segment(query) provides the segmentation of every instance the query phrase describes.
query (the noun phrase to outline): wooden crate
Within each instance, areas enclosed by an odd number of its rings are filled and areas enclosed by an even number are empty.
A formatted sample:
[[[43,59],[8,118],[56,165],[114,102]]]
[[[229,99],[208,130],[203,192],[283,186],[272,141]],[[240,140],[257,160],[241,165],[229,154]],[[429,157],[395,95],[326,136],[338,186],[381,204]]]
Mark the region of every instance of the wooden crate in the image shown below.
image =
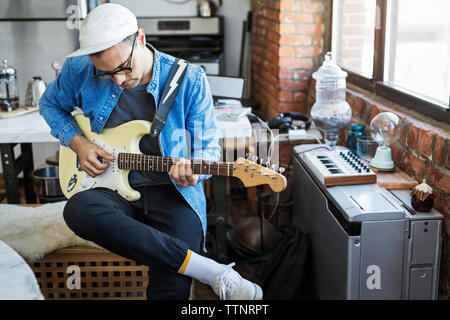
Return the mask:
[[[29,264],[34,272],[42,293],[47,300],[59,300],[64,299],[79,300],[83,299],[92,300],[118,299],[137,300],[141,300],[146,299],[146,290],[148,283],[148,267],[143,265],[139,265],[135,262],[105,250],[82,246],[59,249],[49,254],[39,260]],[[81,278],[81,285],[80,289],[75,288],[69,289],[67,282],[68,278],[74,274],[72,271],[66,269],[71,265],[75,265],[79,267]],[[72,278],[68,282],[73,283]]]

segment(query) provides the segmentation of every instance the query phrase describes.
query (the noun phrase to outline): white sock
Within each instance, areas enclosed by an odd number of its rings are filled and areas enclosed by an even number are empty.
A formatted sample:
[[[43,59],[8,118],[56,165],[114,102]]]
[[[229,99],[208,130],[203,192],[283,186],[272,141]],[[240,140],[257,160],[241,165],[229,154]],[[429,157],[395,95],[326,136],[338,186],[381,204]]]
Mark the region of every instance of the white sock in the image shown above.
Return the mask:
[[[189,249],[184,262],[177,272],[193,278],[212,287],[214,283],[215,277],[219,274],[225,269],[226,265],[219,263],[212,259],[205,257],[190,250]]]

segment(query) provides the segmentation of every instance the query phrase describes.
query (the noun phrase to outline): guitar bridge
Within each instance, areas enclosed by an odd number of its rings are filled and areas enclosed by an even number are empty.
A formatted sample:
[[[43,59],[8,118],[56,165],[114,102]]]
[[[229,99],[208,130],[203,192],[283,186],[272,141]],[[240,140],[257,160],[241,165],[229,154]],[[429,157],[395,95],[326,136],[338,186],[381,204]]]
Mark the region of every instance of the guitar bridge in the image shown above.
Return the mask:
[[[79,160],[78,155],[76,157],[76,166],[78,170],[79,171],[83,171],[82,167]]]

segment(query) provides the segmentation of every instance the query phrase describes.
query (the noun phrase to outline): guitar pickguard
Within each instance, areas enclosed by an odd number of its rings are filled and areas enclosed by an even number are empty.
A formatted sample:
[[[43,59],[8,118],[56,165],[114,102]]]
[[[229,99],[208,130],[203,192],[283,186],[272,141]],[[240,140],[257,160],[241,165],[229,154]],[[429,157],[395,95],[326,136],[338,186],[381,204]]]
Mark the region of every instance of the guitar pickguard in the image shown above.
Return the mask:
[[[143,120],[136,120],[130,121],[113,128],[104,128],[99,135],[91,131],[90,123],[90,119],[80,114],[74,115],[76,123],[86,138],[100,147],[106,152],[114,156],[115,160],[109,162],[108,168],[100,175],[95,178],[92,178],[82,170],[77,158],[77,154],[69,147],[60,145],[59,172],[59,177],[61,189],[68,199],[75,193],[98,187],[102,187],[112,189],[128,201],[137,201],[140,197],[140,193],[132,188],[129,184],[128,177],[130,170],[124,169],[119,169],[118,162],[118,157],[120,153],[127,153],[140,154],[139,145],[142,136],[150,132],[151,122]]]
[[[118,167],[117,161],[119,153],[126,152],[127,148],[126,146],[116,146],[112,147],[104,143],[97,138],[90,138],[89,140],[94,143],[101,147],[104,151],[114,156],[115,160],[109,161],[109,165],[106,171],[100,175],[94,178],[89,176],[85,171],[78,172],[84,176],[80,184],[79,189],[74,192],[79,192],[94,188],[101,187],[110,189],[120,194],[123,198],[128,198],[128,194],[124,193],[120,187],[118,183],[120,170]]]

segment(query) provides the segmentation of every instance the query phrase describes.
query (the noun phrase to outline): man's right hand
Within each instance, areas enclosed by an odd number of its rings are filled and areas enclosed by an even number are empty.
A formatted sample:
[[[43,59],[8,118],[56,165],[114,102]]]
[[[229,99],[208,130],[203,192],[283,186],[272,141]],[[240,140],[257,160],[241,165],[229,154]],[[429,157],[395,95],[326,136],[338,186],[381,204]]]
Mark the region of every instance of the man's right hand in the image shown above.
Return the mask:
[[[109,165],[108,161],[113,161],[114,157],[108,153],[102,150],[99,146],[85,138],[85,137],[81,135],[76,135],[73,139],[70,145],[71,148],[78,156],[79,161],[82,168],[89,176],[94,177],[99,175],[105,171]],[[102,163],[101,159],[109,160]]]

